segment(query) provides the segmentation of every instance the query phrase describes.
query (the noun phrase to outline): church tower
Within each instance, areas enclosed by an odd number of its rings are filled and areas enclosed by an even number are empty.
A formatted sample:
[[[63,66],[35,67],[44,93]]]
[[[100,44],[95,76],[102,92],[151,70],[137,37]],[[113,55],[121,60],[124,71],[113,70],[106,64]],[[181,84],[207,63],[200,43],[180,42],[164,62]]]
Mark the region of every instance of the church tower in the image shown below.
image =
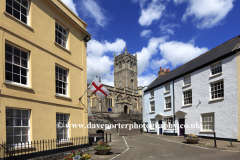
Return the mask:
[[[116,56],[114,52],[114,87],[117,88],[125,88],[125,90],[137,90],[138,86],[137,73],[137,54],[133,55],[128,52],[127,51],[127,47],[125,47],[125,51],[121,54],[117,56]]]

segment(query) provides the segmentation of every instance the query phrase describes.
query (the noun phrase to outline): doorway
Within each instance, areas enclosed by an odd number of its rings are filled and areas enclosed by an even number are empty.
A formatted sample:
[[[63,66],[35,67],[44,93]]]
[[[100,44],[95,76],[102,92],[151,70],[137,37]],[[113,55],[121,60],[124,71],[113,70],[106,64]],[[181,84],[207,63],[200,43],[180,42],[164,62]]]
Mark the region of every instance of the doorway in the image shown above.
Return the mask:
[[[179,136],[184,136],[185,134],[185,128],[184,127],[185,123],[185,119],[179,119]],[[180,128],[180,126],[181,126],[181,127]]]
[[[124,107],[124,114],[128,114],[128,108],[126,104]]]
[[[162,120],[159,120],[159,134],[162,134]]]

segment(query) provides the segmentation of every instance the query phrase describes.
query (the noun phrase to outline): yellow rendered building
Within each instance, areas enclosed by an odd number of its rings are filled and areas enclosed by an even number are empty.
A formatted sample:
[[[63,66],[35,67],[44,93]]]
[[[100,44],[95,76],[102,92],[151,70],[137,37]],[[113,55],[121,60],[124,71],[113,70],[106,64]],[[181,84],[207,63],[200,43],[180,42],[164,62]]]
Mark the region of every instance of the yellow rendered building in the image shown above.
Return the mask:
[[[64,127],[58,130],[55,122],[60,122],[63,124],[82,124],[87,125],[88,121],[87,106],[87,95],[83,96],[80,102],[79,99],[87,88],[87,66],[86,61],[87,57],[86,48],[91,35],[86,30],[87,24],[76,15],[60,0],[0,0],[0,57],[1,61],[0,70],[0,142],[5,142],[10,144],[47,139],[64,139],[74,137],[88,136],[88,130],[85,128],[71,128]]]

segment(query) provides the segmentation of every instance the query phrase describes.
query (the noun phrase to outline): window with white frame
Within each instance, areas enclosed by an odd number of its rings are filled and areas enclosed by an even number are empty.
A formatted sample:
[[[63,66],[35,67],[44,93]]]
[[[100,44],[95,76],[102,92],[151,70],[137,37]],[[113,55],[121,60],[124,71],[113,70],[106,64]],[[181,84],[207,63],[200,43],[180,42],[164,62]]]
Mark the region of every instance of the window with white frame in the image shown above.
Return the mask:
[[[70,137],[68,135],[69,131],[69,128],[67,127],[69,120],[69,115],[67,114],[62,114],[58,113],[60,114],[56,114],[56,118],[57,126],[61,126],[62,127],[57,127],[57,140],[65,140]]]
[[[187,90],[189,91],[184,91],[183,93],[183,97],[184,105],[187,105],[192,104],[192,90]]]
[[[68,48],[67,47],[68,33],[66,29],[61,25],[59,23],[55,22],[55,42],[64,47],[64,48]]]
[[[68,89],[68,72],[67,70],[62,68],[58,66],[54,67],[56,68],[56,94],[65,95],[67,95]]]
[[[150,93],[150,98],[153,97],[154,97],[154,90],[151,90]]]
[[[214,75],[222,72],[222,65],[221,61],[212,65],[211,66],[211,75]]]
[[[155,119],[151,119],[150,121],[151,123],[150,127],[152,127],[149,129],[155,129]]]
[[[202,121],[202,131],[214,131],[214,113],[206,113],[208,114],[203,114],[201,115]]]
[[[26,85],[30,84],[27,82],[29,81],[28,74],[29,70],[28,65],[29,53],[20,49],[16,47],[6,43],[5,46],[5,80],[7,81],[25,85]]]
[[[165,85],[165,92],[170,92],[170,83],[166,84]]]
[[[224,96],[224,84],[223,80],[215,82],[214,82],[210,84],[211,86],[211,99],[223,98]]]
[[[30,135],[30,110],[15,109],[7,108],[6,109],[6,136],[7,144],[11,144],[26,143],[30,141],[29,137]]]
[[[6,12],[10,14],[24,23],[28,24],[29,8],[29,1],[27,0],[6,0]]]
[[[150,112],[155,112],[155,101],[151,101],[150,104]]]
[[[173,121],[172,117],[168,118],[165,118],[166,124],[166,129],[173,129]]]
[[[165,97],[165,109],[171,109],[171,97]]]
[[[188,85],[191,84],[191,75],[188,75],[184,77],[184,85]]]

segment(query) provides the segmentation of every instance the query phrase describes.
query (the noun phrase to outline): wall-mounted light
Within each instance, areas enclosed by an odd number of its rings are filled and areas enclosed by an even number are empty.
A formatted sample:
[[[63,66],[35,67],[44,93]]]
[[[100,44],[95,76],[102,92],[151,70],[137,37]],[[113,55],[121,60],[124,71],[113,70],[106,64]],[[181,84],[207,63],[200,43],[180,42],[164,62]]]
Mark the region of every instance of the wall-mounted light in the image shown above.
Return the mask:
[[[86,42],[87,42],[92,39],[91,38],[91,37],[87,35],[82,39]]]

